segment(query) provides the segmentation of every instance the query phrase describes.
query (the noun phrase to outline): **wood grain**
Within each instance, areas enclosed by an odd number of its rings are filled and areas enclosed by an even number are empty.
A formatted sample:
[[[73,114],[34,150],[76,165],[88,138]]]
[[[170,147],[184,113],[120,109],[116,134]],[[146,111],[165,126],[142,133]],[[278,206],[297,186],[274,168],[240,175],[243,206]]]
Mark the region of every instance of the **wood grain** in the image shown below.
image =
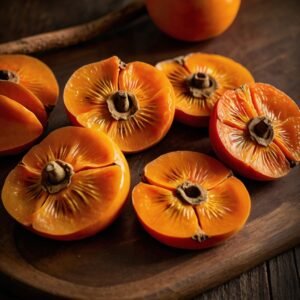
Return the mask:
[[[196,296],[194,300],[216,300],[220,299],[225,300],[230,300],[241,299],[245,300],[262,299],[266,300],[270,299],[269,286],[268,280],[266,262],[260,266],[253,269],[249,272],[243,274],[239,277],[231,281],[200,296]]]
[[[74,26],[61,29],[60,30],[43,33],[0,44],[0,54],[26,54],[61,48],[75,45],[89,40],[101,35],[102,34],[113,28],[122,26],[124,23],[132,21],[136,18],[145,13],[144,1],[140,0],[134,0],[126,6],[118,10],[114,10],[106,15],[89,22]]]
[[[296,299],[294,300],[300,299],[300,288],[299,279],[297,275],[297,270],[296,268],[295,257],[292,249],[283,257],[278,257],[268,262],[269,266],[270,274],[271,287],[272,287],[271,293],[273,300],[290,299]],[[284,281],[285,290],[279,288],[280,282]]]
[[[222,246],[206,251],[194,252],[171,249],[160,244],[147,235],[141,228],[133,213],[132,207],[129,200],[120,218],[107,230],[89,239],[72,243],[58,243],[38,237],[17,226],[0,205],[0,281],[25,299],[29,294],[31,299],[55,299],[59,296],[100,299],[143,297],[165,299],[193,297],[203,291],[237,276],[246,270],[299,243],[299,227],[300,169],[296,168],[289,176],[275,182],[260,183],[243,179],[250,192],[253,203],[251,217],[245,229]],[[297,14],[300,5],[297,0],[283,1],[248,0],[243,2],[239,16],[231,28],[217,39],[199,43],[184,43],[173,40],[158,31],[146,16],[134,23],[96,40],[75,47],[38,55],[44,61],[53,69],[59,81],[61,91],[72,72],[81,65],[117,54],[125,61],[140,60],[152,63],[171,57],[198,51],[217,53],[231,57],[240,62],[250,69],[257,80],[273,84],[299,101],[300,89],[298,78],[300,64],[297,45],[300,38],[300,26]],[[128,156],[132,174],[132,185],[136,184],[146,163],[161,154],[169,151],[183,149],[196,150],[213,155],[210,145],[207,130],[192,129],[175,123],[164,140],[156,146],[142,153]],[[286,281],[266,276],[268,269],[266,263],[211,293],[217,299],[250,298],[251,294],[268,299],[268,288],[272,294],[284,295]],[[19,37],[35,33],[36,28],[48,30],[58,28],[51,19],[55,4],[67,11],[69,1],[42,1],[30,0],[30,15],[17,11],[19,20],[12,19],[12,31]],[[59,103],[51,115],[47,132],[68,124],[61,97]],[[296,275],[290,261],[285,254],[271,267],[283,271],[294,281]],[[11,158],[0,158],[0,188],[6,175],[22,156]],[[81,13],[70,12],[81,23],[91,8],[83,8]],[[91,6],[100,11],[107,9],[102,1],[91,1]],[[63,26],[71,25],[74,21],[66,13]],[[40,13],[47,24],[41,24],[38,12],[41,6],[48,9]],[[0,37],[4,41],[10,35],[5,31]],[[30,26],[26,27],[26,20],[31,18]],[[18,1],[10,5],[16,10]],[[289,263],[282,267],[287,258]],[[20,22],[24,28],[17,28]],[[298,277],[299,273],[299,253],[298,260]],[[0,14],[7,10],[0,9]],[[8,22],[4,13],[3,19]],[[275,290],[273,284],[279,286]],[[292,288],[298,290],[293,283]]]

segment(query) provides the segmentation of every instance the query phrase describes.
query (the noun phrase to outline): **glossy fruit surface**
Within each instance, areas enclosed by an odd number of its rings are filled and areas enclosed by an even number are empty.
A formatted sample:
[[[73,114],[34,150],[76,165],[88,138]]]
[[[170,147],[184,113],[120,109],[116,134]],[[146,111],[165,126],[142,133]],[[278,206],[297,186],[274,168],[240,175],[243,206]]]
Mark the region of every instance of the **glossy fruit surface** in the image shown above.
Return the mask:
[[[300,160],[300,113],[299,108],[293,100],[281,91],[270,85],[262,83],[254,83],[245,85],[238,89],[226,92],[220,99],[216,105],[210,121],[210,137],[212,145],[215,151],[222,160],[233,169],[246,177],[261,180],[270,180],[282,177],[288,173]]]
[[[204,154],[188,151],[177,151],[164,154],[145,166],[144,173],[145,182],[137,184],[132,193],[132,200],[134,208],[140,221],[146,230],[155,238],[163,243],[174,247],[190,249],[200,249],[213,246],[223,241],[241,229],[245,223],[250,213],[250,197],[243,183],[233,176],[229,169],[216,160]]]
[[[248,70],[240,64],[229,58],[223,56],[201,53],[191,53],[191,54],[160,62],[155,66],[160,70],[168,77],[174,89],[176,110],[175,117],[177,120],[185,124],[196,127],[203,127],[208,126],[209,118],[211,112],[214,105],[220,97],[226,90],[236,88],[245,83],[254,82],[254,79]]]
[[[126,160],[116,144],[106,135],[90,129],[75,127],[65,127],[52,132],[39,144],[35,146],[25,155],[20,163],[10,172],[5,181],[2,192],[3,205],[11,216],[27,228],[41,235],[55,239],[65,240],[80,239],[94,234],[108,226],[118,215],[127,197],[130,181],[130,174]]]
[[[55,77],[53,73],[48,66],[41,61],[33,57],[25,55],[0,55],[0,80],[7,80],[12,81],[19,84],[24,87],[30,91],[43,103],[47,110],[47,111],[51,111],[57,102],[59,90],[58,84]]]
[[[169,129],[173,120],[175,108],[173,89],[166,76],[152,66],[148,64],[140,62],[134,62],[126,64],[120,61],[118,57],[114,56],[105,60],[87,65],[82,67],[73,73],[66,86],[64,92],[64,101],[71,120],[76,125],[91,128],[106,132],[119,146],[123,152],[135,152],[143,150],[159,142],[165,135]]]
[[[52,71],[43,63],[37,59],[24,55],[0,55],[0,100],[1,104],[0,115],[0,126],[2,129],[2,133],[0,137],[0,155],[9,155],[16,154],[28,148],[39,138],[47,124],[48,118],[48,114],[56,103],[58,96],[58,85]]]
[[[240,0],[168,0],[146,0],[147,9],[151,18],[158,28],[167,34],[177,39],[188,41],[196,41],[203,40],[217,36],[224,32],[233,22],[238,12],[240,5]]]

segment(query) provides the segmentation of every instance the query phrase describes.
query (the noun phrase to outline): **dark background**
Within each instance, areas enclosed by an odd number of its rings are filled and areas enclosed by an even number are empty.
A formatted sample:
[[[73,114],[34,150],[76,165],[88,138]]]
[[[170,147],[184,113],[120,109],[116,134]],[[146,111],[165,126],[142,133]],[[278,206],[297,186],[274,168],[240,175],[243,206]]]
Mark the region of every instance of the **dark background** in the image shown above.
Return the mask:
[[[243,2],[240,13],[236,21],[226,33],[216,39],[197,43],[187,43],[176,41],[159,32],[146,15],[130,24],[118,28],[90,42],[67,49],[57,50],[35,55],[48,64],[53,70],[59,81],[61,90],[70,75],[70,65],[73,70],[81,65],[122,52],[122,61],[142,60],[153,64],[159,60],[197,51],[216,53],[231,57],[242,63],[253,73],[256,80],[270,83],[285,91],[294,99],[300,99],[300,83],[298,77],[300,69],[299,45],[300,37],[300,19],[299,15],[300,7],[298,0],[281,1],[277,0],[248,0]],[[57,29],[91,20],[123,5],[131,1],[95,0],[83,0],[79,1],[65,0],[44,1],[40,0],[13,0],[9,1],[0,1],[0,43],[34,34]],[[223,285],[196,297],[195,299],[300,299],[299,279],[300,259],[300,247],[290,250],[245,273]],[[51,130],[67,124],[67,117],[55,119],[54,114],[64,114],[62,105],[58,105],[52,115]],[[2,286],[0,292],[0,299],[17,299],[8,288]],[[130,37],[123,38],[123,32],[131,31]],[[143,43],[144,39],[151,39],[151,43]],[[294,184],[300,184],[298,178]],[[127,51],[120,50],[123,46]],[[81,51],[83,46],[85,50]]]

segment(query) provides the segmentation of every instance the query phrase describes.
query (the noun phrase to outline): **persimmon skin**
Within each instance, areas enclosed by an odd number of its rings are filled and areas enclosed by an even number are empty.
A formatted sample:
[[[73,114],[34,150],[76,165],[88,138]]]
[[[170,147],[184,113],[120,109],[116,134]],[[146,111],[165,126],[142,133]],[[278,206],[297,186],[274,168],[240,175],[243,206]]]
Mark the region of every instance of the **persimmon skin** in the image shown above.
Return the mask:
[[[238,12],[241,0],[189,0],[185,1],[179,0],[147,0],[146,4],[149,15],[158,28],[170,36],[177,39],[187,41],[197,41],[204,40],[215,37],[223,33],[233,22]]]
[[[186,113],[178,109],[175,112],[175,120],[176,120],[185,125],[197,128],[207,128],[209,124],[209,116],[203,116],[201,117],[197,116],[193,116]]]

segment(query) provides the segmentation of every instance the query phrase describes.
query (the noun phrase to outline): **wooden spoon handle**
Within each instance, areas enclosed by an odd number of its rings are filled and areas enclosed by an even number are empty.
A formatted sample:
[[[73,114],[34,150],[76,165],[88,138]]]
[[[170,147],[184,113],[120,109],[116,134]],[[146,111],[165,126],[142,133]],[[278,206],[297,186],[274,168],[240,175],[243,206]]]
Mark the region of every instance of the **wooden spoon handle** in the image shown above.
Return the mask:
[[[27,53],[31,53],[45,51],[47,50],[61,48],[77,44],[91,39],[103,33],[116,26],[136,18],[145,12],[145,8],[144,1],[140,0],[136,0],[126,6],[116,11],[111,12],[97,19],[83,24],[62,29],[55,31],[35,35],[9,42],[0,44],[0,54]]]

